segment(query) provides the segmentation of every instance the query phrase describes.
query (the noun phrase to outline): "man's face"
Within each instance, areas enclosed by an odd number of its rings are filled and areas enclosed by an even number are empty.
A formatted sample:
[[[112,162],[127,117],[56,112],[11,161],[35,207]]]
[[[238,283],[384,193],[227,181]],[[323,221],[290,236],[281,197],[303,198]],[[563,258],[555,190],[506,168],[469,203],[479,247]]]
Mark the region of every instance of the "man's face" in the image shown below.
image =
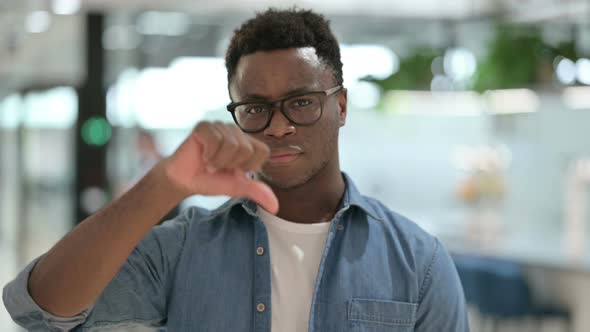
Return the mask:
[[[262,179],[274,187],[284,189],[294,188],[307,182],[328,165],[338,165],[338,128],[344,125],[346,116],[346,92],[342,91],[327,97],[323,105],[323,113],[319,121],[309,126],[299,126],[292,123],[275,107],[270,125],[263,131],[252,135],[266,143],[271,148],[271,159],[263,168],[261,175]],[[234,77],[230,83],[230,91],[233,101],[275,101],[300,92],[324,91],[337,85],[332,73],[318,58],[314,48],[293,48],[264,52],[260,51],[243,57],[239,60]]]

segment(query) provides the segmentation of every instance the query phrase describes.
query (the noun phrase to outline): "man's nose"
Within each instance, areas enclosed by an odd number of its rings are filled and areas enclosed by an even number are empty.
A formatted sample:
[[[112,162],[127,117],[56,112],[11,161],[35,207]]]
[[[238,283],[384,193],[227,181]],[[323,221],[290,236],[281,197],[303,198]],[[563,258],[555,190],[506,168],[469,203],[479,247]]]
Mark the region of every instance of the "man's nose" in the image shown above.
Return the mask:
[[[278,106],[273,109],[271,121],[269,125],[264,132],[265,135],[277,138],[281,138],[295,133],[295,127],[285,115],[281,112]]]

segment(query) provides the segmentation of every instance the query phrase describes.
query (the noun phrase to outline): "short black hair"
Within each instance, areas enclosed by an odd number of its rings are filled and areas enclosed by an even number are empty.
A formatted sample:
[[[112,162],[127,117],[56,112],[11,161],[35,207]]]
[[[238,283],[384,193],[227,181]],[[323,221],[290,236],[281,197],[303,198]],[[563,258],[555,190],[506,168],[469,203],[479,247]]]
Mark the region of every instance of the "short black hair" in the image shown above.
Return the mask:
[[[310,47],[314,48],[319,59],[332,70],[337,84],[342,85],[343,81],[342,72],[342,65],[339,45],[337,40],[330,28],[330,23],[324,16],[311,11],[294,8],[283,10],[271,8],[264,12],[257,13],[255,17],[243,23],[239,28],[235,30],[226,53],[226,62],[228,85],[234,75],[239,60],[242,56],[257,52],[291,48]]]

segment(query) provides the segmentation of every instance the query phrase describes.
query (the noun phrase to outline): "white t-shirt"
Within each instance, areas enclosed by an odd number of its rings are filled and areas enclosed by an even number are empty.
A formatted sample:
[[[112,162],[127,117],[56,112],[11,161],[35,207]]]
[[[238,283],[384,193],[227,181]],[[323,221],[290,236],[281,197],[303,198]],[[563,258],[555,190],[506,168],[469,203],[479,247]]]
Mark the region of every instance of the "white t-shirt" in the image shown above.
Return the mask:
[[[311,304],[320,262],[326,243],[330,222],[326,222],[310,224],[303,224],[286,221],[271,214],[258,206],[258,214],[265,225],[268,233],[272,276],[271,277],[272,297],[271,295],[272,325],[271,331],[276,332],[308,332],[308,327]]]

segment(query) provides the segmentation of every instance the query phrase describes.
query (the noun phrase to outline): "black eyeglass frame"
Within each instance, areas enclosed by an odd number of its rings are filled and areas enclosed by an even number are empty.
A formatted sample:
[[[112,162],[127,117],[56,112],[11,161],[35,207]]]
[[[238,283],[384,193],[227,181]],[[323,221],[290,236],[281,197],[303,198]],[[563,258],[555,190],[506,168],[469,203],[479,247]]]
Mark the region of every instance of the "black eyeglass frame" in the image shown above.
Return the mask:
[[[274,114],[274,110],[278,107],[281,113],[292,123],[299,126],[310,126],[320,120],[323,114],[324,103],[326,98],[342,90],[344,86],[338,85],[323,91],[312,91],[297,93],[276,101],[267,102],[257,101],[249,101],[235,102],[231,103],[226,106],[227,110],[231,113],[234,121],[243,132],[250,133],[258,133],[263,131],[268,128],[272,120]],[[318,95],[322,96],[320,99],[320,113],[316,120],[307,123],[303,123],[296,121],[295,122],[284,109],[284,102],[290,99],[309,95]],[[242,128],[238,122],[235,113],[235,109],[240,105],[253,104],[267,106],[271,109],[266,124],[259,129],[251,130]]]

